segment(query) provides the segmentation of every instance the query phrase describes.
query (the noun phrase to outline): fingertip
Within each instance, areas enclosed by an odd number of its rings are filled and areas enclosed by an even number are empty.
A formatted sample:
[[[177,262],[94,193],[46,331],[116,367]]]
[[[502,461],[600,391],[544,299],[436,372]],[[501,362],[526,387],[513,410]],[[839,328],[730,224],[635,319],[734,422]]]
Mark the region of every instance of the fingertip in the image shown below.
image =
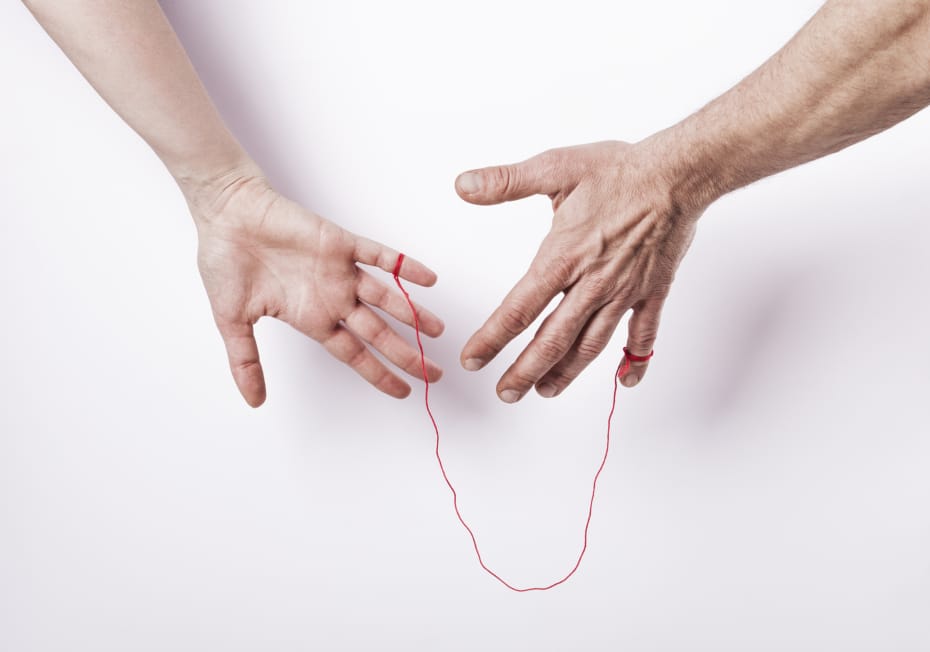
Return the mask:
[[[398,376],[391,372],[387,372],[380,382],[375,383],[375,387],[382,392],[396,399],[403,399],[409,396],[412,390],[410,385]]]
[[[474,343],[475,335],[473,335],[463,348],[460,354],[460,363],[463,368],[468,371],[476,371],[482,368],[487,362],[475,352],[476,347]]]
[[[498,391],[498,396],[501,401],[507,404],[511,404],[516,403],[522,399],[523,395],[518,390],[510,389],[499,390]]]
[[[421,263],[418,263],[416,269],[411,268],[410,272],[401,272],[400,276],[404,279],[414,283],[422,287],[431,287],[435,285],[438,279],[438,275],[433,271]]]
[[[468,371],[477,371],[481,369],[484,365],[484,361],[474,357],[469,357],[467,358],[463,355],[460,361],[461,366]]]
[[[437,283],[438,279],[438,274],[430,268],[424,265],[424,268],[427,273],[427,277],[425,281],[424,286],[428,287],[432,287]]]
[[[471,202],[475,201],[480,194],[483,188],[483,181],[481,173],[477,170],[472,170],[459,174],[455,181],[455,188],[458,195],[463,199]]]
[[[639,381],[639,377],[635,374],[626,374],[621,380],[621,384],[628,388],[633,388]]]
[[[264,385],[259,386],[253,383],[245,383],[239,385],[239,391],[243,398],[250,407],[257,408],[261,406],[266,401],[266,391]]]
[[[542,381],[535,386],[537,393],[544,398],[553,398],[559,394],[559,388],[553,383],[546,381]]]
[[[410,386],[405,383],[404,384],[401,380],[401,384],[393,387],[387,393],[394,398],[401,400],[407,398],[411,394],[412,390]]]
[[[263,373],[259,365],[255,364],[251,364],[240,368],[234,374],[234,379],[241,395],[250,407],[256,408],[261,406],[266,401],[266,388]]]
[[[431,287],[435,285],[438,279],[438,274],[421,262],[406,256],[398,275],[403,279],[423,287]]]
[[[441,336],[445,329],[445,325],[443,321],[437,317],[426,325],[423,325],[422,332],[433,339]]]
[[[264,403],[266,399],[266,395],[263,393],[256,396],[246,397],[246,401],[248,405],[254,409],[261,407]]]
[[[437,364],[429,360],[427,374],[430,383],[438,382],[442,377],[444,372],[442,368]]]

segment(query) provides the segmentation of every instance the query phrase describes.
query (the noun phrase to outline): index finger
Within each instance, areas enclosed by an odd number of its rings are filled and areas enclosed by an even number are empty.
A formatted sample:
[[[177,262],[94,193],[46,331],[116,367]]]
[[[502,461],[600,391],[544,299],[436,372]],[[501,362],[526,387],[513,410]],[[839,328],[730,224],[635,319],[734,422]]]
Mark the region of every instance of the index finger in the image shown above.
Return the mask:
[[[393,273],[397,261],[400,253],[393,249],[375,241],[364,237],[357,237],[355,251],[355,258],[359,263],[378,267],[387,272]],[[422,286],[433,286],[437,279],[436,273],[424,264],[417,260],[405,255],[398,275],[404,279]]]
[[[529,327],[549,303],[562,289],[554,283],[548,282],[532,268],[522,277],[484,324],[467,342],[461,353],[461,364],[467,370],[474,371],[483,367],[491,360],[513,339]]]

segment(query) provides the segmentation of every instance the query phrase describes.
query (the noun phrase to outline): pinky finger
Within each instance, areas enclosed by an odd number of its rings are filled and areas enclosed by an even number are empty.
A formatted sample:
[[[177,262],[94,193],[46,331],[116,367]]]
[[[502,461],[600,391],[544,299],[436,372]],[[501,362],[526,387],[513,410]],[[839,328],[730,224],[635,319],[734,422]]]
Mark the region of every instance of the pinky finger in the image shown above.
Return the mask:
[[[218,327],[226,348],[231,372],[235,382],[242,396],[251,407],[259,407],[266,399],[266,386],[252,324],[248,323],[221,323]]]
[[[400,252],[367,238],[357,236],[355,251],[355,257],[358,262],[367,265],[375,266],[389,273],[393,273],[399,257]],[[398,275],[404,279],[422,286],[431,286],[435,284],[438,276],[432,270],[422,263],[410,257],[405,255]]]
[[[632,355],[647,358],[643,360],[630,360],[629,369],[620,380],[625,387],[632,387],[640,382],[649,366],[649,361],[657,335],[659,326],[661,311],[664,304],[664,299],[651,299],[635,307],[628,325],[629,336],[628,334],[627,348]]]
[[[329,337],[322,342],[323,346],[335,357],[349,366],[377,389],[382,392],[396,398],[404,398],[410,394],[411,389],[409,385],[393,373],[379,360],[372,353],[360,339],[343,326],[339,325],[334,328]]]

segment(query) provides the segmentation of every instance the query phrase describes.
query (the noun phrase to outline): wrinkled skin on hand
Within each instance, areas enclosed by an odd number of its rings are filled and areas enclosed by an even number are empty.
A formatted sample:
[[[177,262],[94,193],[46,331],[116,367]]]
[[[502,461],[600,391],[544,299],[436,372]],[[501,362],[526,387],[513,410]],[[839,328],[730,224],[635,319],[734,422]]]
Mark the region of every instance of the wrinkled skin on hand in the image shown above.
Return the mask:
[[[534,337],[500,379],[496,390],[504,402],[518,402],[534,385],[541,396],[558,396],[604,349],[623,315],[632,309],[627,346],[633,355],[645,356],[654,348],[661,312],[678,267],[693,238],[702,207],[684,209],[674,198],[674,188],[657,170],[641,146],[617,142],[605,142],[548,151],[521,163],[464,172],[456,181],[456,190],[464,200],[477,204],[493,204],[541,194],[550,197],[554,213],[551,227],[529,268],[481,328],[467,342],[461,354],[462,365],[469,370],[481,369],[514,338],[529,327],[558,293],[565,293],[557,308],[545,317]],[[632,361],[621,381],[627,388],[636,385],[645,373],[650,361]]]

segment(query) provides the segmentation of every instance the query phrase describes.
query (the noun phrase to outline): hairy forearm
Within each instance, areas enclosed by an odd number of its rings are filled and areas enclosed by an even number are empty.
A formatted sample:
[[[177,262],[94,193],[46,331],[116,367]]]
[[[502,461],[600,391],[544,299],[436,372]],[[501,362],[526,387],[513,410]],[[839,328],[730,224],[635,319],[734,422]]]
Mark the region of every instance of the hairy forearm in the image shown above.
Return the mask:
[[[251,164],[246,154],[224,124],[156,0],[23,0],[26,6],[74,64],[105,100],[156,152],[187,194]]]
[[[682,122],[647,140],[667,171],[677,197],[693,197],[695,206],[706,205],[721,195],[775,173],[831,153],[888,128],[930,104],[930,2],[923,0],[830,0],[787,45],[741,83]]]

